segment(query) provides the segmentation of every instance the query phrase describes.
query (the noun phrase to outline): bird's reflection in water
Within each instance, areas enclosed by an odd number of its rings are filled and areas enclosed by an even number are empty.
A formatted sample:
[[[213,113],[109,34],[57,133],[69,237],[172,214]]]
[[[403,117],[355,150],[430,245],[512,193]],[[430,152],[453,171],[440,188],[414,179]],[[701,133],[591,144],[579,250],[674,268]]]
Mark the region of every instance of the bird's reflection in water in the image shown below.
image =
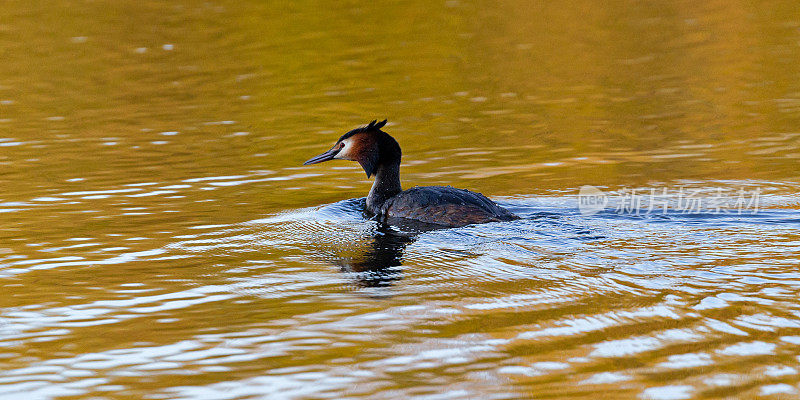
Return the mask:
[[[403,254],[405,247],[414,240],[413,236],[401,234],[387,230],[382,230],[377,232],[361,253],[351,258],[341,260],[342,271],[351,274],[357,285],[363,287],[385,287],[390,286],[392,282],[401,278],[401,266]]]
[[[421,223],[417,221],[401,219],[392,219],[391,221],[381,224],[363,249],[358,250],[355,256],[337,259],[337,264],[341,266],[343,272],[351,274],[357,286],[364,288],[378,288],[391,286],[394,281],[401,279],[402,275],[401,266],[405,248],[408,244],[413,243],[417,236],[424,232],[443,228],[441,226]]]

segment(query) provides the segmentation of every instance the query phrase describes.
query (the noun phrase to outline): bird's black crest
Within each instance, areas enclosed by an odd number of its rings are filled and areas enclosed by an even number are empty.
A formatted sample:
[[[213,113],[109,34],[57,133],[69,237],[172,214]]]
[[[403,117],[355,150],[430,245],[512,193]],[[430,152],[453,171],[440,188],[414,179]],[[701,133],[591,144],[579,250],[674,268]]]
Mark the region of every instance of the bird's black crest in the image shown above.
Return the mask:
[[[379,129],[386,125],[386,124],[388,120],[384,119],[383,121],[379,122],[376,120],[371,121],[366,127],[367,130],[374,129]]]
[[[386,125],[388,119],[383,119],[385,120],[379,122],[376,120],[371,121],[368,125],[358,128],[352,130],[346,133],[342,137],[338,140],[341,141],[359,133],[363,133],[373,131],[380,131],[380,127],[381,128]]]

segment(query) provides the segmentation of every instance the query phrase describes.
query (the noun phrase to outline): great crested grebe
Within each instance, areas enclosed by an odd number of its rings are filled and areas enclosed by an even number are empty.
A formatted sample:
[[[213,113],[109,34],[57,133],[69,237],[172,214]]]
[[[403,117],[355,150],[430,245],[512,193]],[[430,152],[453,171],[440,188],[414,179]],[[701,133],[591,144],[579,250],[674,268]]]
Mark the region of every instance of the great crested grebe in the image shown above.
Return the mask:
[[[367,126],[351,130],[340,137],[331,149],[306,161],[303,165],[314,164],[335,159],[341,159],[359,162],[369,178],[372,174],[376,177],[366,200],[366,210],[382,222],[391,222],[395,219],[405,219],[445,227],[457,227],[473,224],[513,220],[519,218],[481,194],[448,186],[438,186],[416,187],[403,191],[399,180],[399,169],[401,161],[401,149],[396,140],[381,130],[388,120],[377,122],[373,120]]]

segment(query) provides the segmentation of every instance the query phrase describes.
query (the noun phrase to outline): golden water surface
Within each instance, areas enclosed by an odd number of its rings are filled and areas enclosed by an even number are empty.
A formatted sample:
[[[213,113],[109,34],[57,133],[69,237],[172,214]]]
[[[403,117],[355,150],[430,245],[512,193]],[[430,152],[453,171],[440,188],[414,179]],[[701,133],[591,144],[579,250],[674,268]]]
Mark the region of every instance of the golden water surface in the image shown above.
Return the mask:
[[[704,398],[797,398],[800,394],[800,172],[800,4],[796,1],[576,1],[307,1],[3,0],[0,5],[0,399],[345,399]],[[371,185],[358,167],[341,161],[305,167],[299,164],[328,147],[345,131],[383,117],[403,148],[402,183],[451,185],[485,193],[524,218],[518,221],[423,233],[405,241],[386,236],[362,216],[359,200]],[[705,213],[638,216],[610,212],[583,216],[574,199],[583,184],[618,193],[628,188],[760,193],[761,213],[740,215]]]

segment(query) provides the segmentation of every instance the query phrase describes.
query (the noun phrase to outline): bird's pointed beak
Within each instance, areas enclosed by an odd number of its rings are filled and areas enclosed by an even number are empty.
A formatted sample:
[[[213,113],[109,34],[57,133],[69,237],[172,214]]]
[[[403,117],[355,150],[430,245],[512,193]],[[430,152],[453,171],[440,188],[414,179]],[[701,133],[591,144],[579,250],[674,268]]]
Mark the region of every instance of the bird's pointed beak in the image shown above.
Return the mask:
[[[333,160],[336,155],[340,149],[336,147],[331,149],[304,162],[303,165],[307,165],[319,163],[326,161]]]

